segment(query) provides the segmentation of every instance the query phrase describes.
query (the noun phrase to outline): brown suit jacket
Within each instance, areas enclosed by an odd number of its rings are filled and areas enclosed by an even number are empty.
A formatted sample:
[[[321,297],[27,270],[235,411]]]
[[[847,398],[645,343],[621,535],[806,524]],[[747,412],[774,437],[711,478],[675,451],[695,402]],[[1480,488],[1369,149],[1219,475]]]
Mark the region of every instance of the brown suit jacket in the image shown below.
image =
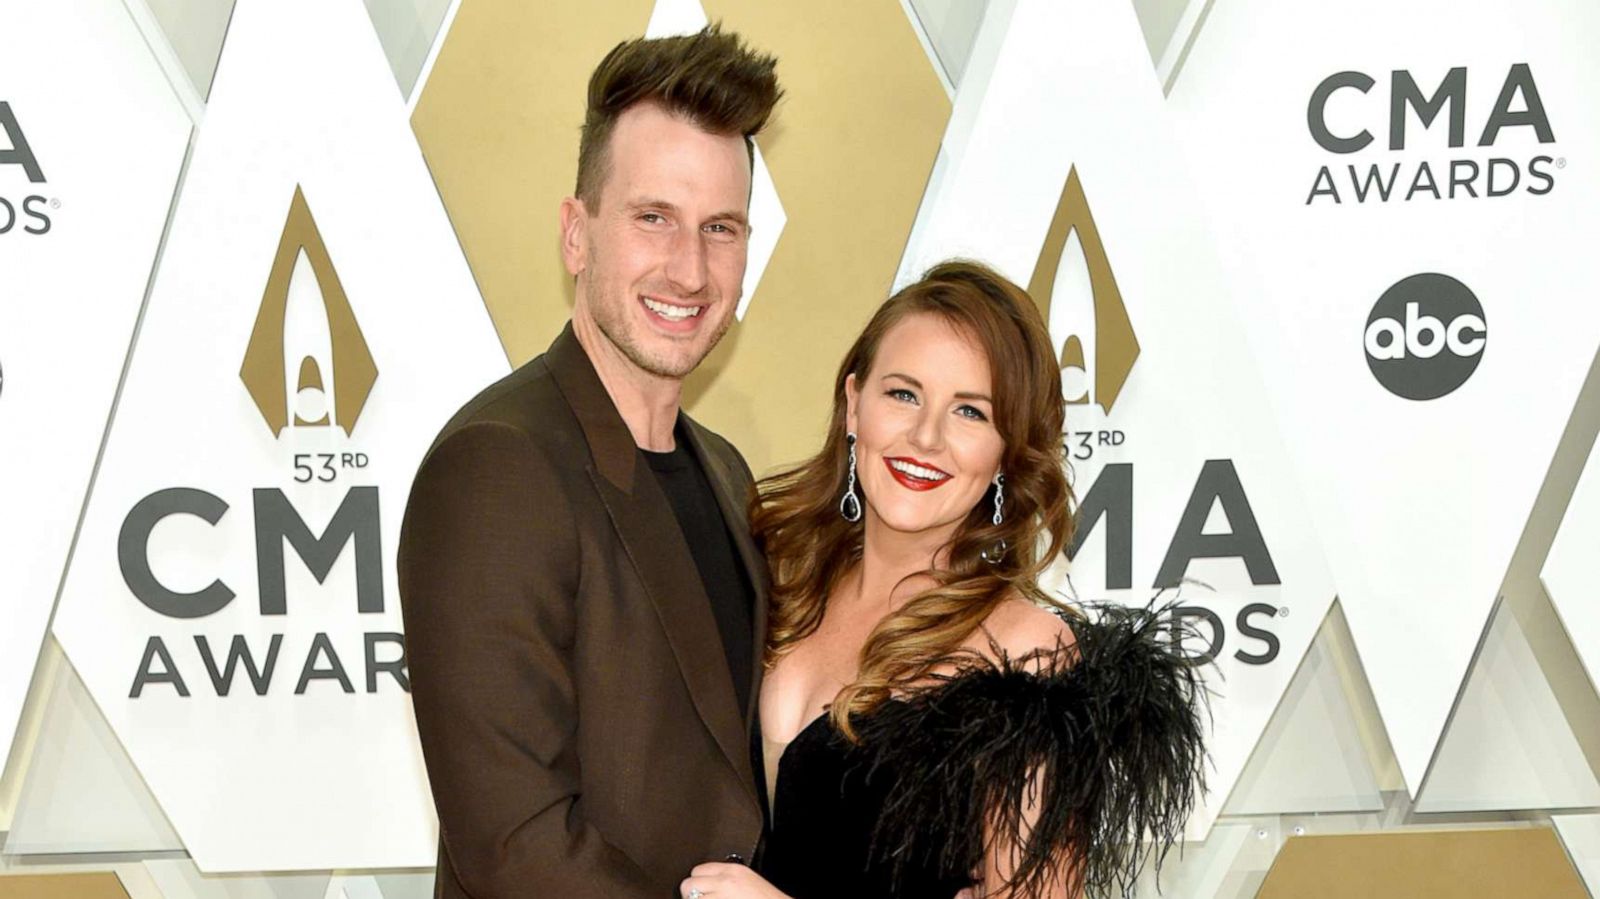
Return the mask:
[[[698,862],[754,855],[764,822],[750,746],[766,614],[766,570],[747,529],[745,504],[754,484],[746,462],[728,442],[691,421],[687,428],[755,588],[754,668],[749,707],[740,709],[713,612],[676,516],[569,325],[546,352],[474,398],[447,424],[419,468],[404,517],[398,567],[416,719],[441,826],[437,897],[642,897],[665,899]]]

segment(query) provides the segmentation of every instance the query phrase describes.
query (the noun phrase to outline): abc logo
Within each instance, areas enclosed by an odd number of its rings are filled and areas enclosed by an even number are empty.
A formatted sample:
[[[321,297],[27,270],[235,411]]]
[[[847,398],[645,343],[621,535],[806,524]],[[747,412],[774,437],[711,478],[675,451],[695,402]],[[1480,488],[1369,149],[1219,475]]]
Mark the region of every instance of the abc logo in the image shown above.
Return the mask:
[[[1460,387],[1474,372],[1482,358],[1488,338],[1483,308],[1471,290],[1454,278],[1438,273],[1421,273],[1404,278],[1386,290],[1375,304],[1366,323],[1364,346],[1368,365],[1376,380],[1391,393],[1410,400],[1432,400],[1446,395]]]

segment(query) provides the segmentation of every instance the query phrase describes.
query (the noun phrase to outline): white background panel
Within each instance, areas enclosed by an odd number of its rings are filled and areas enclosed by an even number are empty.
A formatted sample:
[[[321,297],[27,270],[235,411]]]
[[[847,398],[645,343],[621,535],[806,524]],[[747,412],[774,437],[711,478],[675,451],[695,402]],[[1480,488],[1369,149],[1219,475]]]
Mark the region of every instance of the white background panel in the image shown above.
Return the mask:
[[[1316,3],[1233,0],[1214,5],[1169,98],[1235,276],[1242,308],[1338,582],[1341,598],[1409,788],[1417,791],[1600,335],[1600,307],[1574,299],[1573,290],[1596,283],[1596,258],[1580,241],[1597,226],[1600,183],[1582,173],[1593,166],[1600,118],[1584,95],[1600,78],[1588,38],[1600,30],[1600,10],[1581,2],[1354,2],[1330,16]],[[1362,341],[1370,313],[1382,292],[1408,275],[1441,271],[1469,286],[1483,306],[1489,335],[1475,373],[1453,393],[1428,401],[1405,400],[1383,388],[1368,367]],[[1426,97],[1456,65],[1467,68],[1462,147],[1448,147],[1448,109],[1428,129],[1408,113],[1404,150],[1389,151],[1391,72],[1408,71]],[[1490,147],[1477,146],[1512,64],[1528,63],[1555,139],[1541,144],[1533,127],[1506,127]],[[1435,199],[1424,191],[1403,199],[1425,160],[1444,189],[1451,160],[1472,160],[1485,172],[1492,158],[1510,159],[1521,168],[1521,189],[1492,198],[1480,173],[1477,198]],[[1364,72],[1377,82],[1369,93],[1339,90],[1327,102],[1327,128],[1338,137],[1371,131],[1375,142],[1356,154],[1329,153],[1312,138],[1306,121],[1313,92],[1327,77],[1345,71]],[[1401,179],[1389,202],[1356,202],[1346,167],[1378,166],[1386,178],[1398,163]],[[1529,162],[1542,154],[1554,189],[1543,195],[1527,194]],[[1339,187],[1342,203],[1309,197],[1324,164]],[[1525,92],[1508,105],[1512,113],[1526,110]],[[1306,40],[1307,21],[1317,21],[1316,40]]]
[[[1495,612],[1451,720],[1447,737],[1441,742],[1416,807],[1421,812],[1471,812],[1536,808],[1600,807],[1600,786],[1516,615],[1503,603]]]
[[[0,36],[0,102],[7,102],[44,181],[34,183],[22,164],[0,164],[0,266],[6,281],[0,305],[0,460],[0,653],[0,762],[9,748],[55,595],[186,150],[191,125],[124,8],[114,0],[6,4]],[[13,137],[0,127],[0,150],[14,150]]]
[[[960,0],[903,0],[903,4],[948,92],[953,96],[956,86],[962,83],[968,60],[972,53],[974,41],[988,11],[994,4],[987,2],[977,3]]]
[[[1550,550],[1541,578],[1593,682],[1600,683],[1600,443],[1596,443],[1589,456]]]
[[[454,0],[363,0],[390,64],[396,83],[403,96],[411,98],[426,67],[447,27]]]
[[[1222,812],[1226,816],[1321,812],[1373,812],[1383,808],[1378,774],[1373,761],[1374,754],[1363,738],[1361,719],[1366,711],[1352,695],[1340,664],[1341,636],[1348,640],[1342,615],[1331,612],[1302,661]]]
[[[158,57],[170,54],[169,60],[175,64],[172,76],[183,80],[174,86],[194,113],[201,111],[208,96],[235,0],[125,0],[132,14],[151,23],[164,39],[165,47],[153,45],[151,49]]]
[[[265,871],[431,866],[435,858],[435,829],[408,696],[392,676],[379,672],[370,693],[363,635],[400,631],[399,601],[391,563],[411,476],[440,423],[475,391],[505,371],[504,356],[424,165],[370,21],[358,4],[248,0],[236,8],[208,107],[56,624],[62,645],[202,870]],[[301,187],[379,374],[351,437],[338,427],[288,428],[275,438],[239,374],[296,187]],[[347,544],[321,585],[286,543],[287,615],[260,613],[252,490],[281,490],[313,534],[320,534],[353,487],[378,488],[383,611],[357,612],[356,550]],[[192,514],[167,517],[151,531],[148,554],[155,577],[175,591],[193,591],[218,578],[238,595],[223,608],[203,617],[169,618],[136,600],[119,566],[118,536],[130,511],[149,494],[177,486],[208,491],[229,506],[214,527]],[[293,383],[303,354],[316,355],[330,391],[342,376],[331,365],[327,319],[320,302],[327,288],[302,266],[289,286],[285,372]],[[263,695],[256,695],[241,667],[229,696],[219,698],[193,638],[204,635],[221,659],[234,635],[243,635],[260,667],[273,634],[283,634],[277,665]],[[171,683],[148,684],[139,698],[129,697],[149,637],[161,636],[191,695],[182,698]],[[335,470],[333,483],[295,483],[296,453],[366,453],[365,468]],[[354,691],[326,678],[295,688],[308,663],[327,670],[330,659],[310,652],[318,633],[326,633]],[[394,658],[397,647],[385,643],[377,657]]]
[[[4,843],[4,852],[19,855],[59,855],[102,852],[143,853],[183,850],[183,845],[87,691],[52,639],[47,640],[40,666],[43,710],[38,739],[29,746],[27,772]]]
[[[1211,812],[1196,819],[1201,828],[1232,788],[1332,599],[1334,591],[1308,523],[1300,511],[1273,424],[1195,196],[1183,175],[1147,50],[1130,6],[1021,3],[1012,12],[992,72],[959,91],[945,147],[955,146],[919,217],[902,270],[902,284],[938,259],[963,255],[985,260],[1024,285],[1028,283],[1070,166],[1075,166],[1142,350],[1109,416],[1097,404],[1068,407],[1070,430],[1121,430],[1126,442],[1072,462],[1081,499],[1107,462],[1133,464],[1132,588],[1107,586],[1108,525],[1100,521],[1070,568],[1076,596],[1144,604],[1207,460],[1230,460],[1282,583],[1254,585],[1238,558],[1200,559],[1190,564],[1180,600],[1212,610],[1223,624],[1212,741]],[[1093,348],[1093,306],[1084,254],[1069,241],[1054,286],[1052,329],[1058,346],[1075,331]],[[1273,609],[1248,620],[1278,643],[1276,658],[1252,665],[1235,654],[1269,655],[1269,643],[1239,632],[1239,614],[1252,602]],[[1204,534],[1226,533],[1243,525],[1210,507]]]

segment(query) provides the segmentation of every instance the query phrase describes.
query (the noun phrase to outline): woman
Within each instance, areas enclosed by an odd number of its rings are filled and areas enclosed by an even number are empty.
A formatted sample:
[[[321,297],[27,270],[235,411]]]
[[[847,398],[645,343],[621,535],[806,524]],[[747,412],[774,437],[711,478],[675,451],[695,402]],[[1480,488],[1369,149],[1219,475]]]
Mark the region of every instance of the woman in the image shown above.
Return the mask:
[[[936,267],[881,306],[839,368],[831,426],[822,452],[800,466],[763,481],[751,524],[771,563],[774,597],[760,710],[774,823],[759,871],[728,864],[701,864],[681,886],[684,897],[845,897],[1060,896],[1128,890],[1147,852],[1161,855],[1178,833],[1201,783],[1200,691],[1192,671],[1169,652],[1157,617],[1150,612],[1106,609],[1095,623],[1061,608],[1037,588],[1036,579],[1068,542],[1071,526],[1061,444],[1063,409],[1058,362],[1039,312],[1023,290],[981,265],[954,261]]]

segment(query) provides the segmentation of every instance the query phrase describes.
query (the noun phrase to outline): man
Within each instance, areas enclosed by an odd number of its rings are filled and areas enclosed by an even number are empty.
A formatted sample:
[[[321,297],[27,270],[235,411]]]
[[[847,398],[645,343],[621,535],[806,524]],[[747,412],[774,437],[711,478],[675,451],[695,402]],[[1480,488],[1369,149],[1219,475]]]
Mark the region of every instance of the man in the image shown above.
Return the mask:
[[[604,59],[591,77],[576,191],[560,208],[561,251],[577,290],[571,323],[545,353],[477,396],[447,424],[419,470],[407,508],[399,550],[399,574],[417,723],[441,826],[437,897],[666,897],[698,862],[751,859],[763,829],[765,801],[755,717],[765,623],[765,567],[743,517],[754,481],[734,447],[679,412],[682,381],[710,351],[733,320],[746,263],[753,143],[779,96],[773,60],[713,27],[693,36],[623,42]]]

